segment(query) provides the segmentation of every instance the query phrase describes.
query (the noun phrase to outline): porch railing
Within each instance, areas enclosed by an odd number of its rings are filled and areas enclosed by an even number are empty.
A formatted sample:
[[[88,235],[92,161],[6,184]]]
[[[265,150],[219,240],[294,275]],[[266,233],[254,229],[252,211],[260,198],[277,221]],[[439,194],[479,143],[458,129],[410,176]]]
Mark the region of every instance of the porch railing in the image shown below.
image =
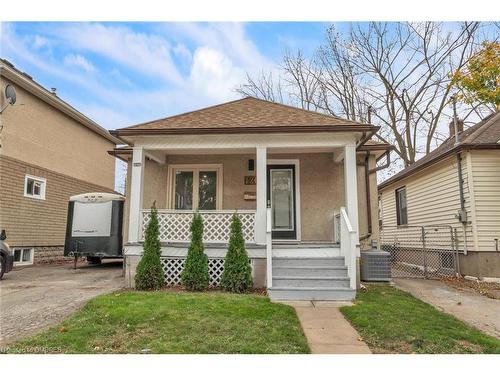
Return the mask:
[[[341,221],[340,244],[341,255],[344,256],[346,266],[347,266],[351,289],[356,289],[356,271],[357,241],[358,241],[356,232],[353,228],[345,207],[341,207],[340,210]]]
[[[231,219],[234,213],[237,213],[241,220],[243,233],[247,243],[254,243],[255,210],[207,210],[205,211],[197,211],[202,215],[204,226],[204,235],[203,240],[207,243],[228,243],[230,232]],[[182,210],[158,209],[158,216],[160,231],[160,241],[165,242],[190,242],[190,227],[194,212],[190,210]],[[150,210],[142,210],[141,240],[143,241],[145,229],[150,219]]]

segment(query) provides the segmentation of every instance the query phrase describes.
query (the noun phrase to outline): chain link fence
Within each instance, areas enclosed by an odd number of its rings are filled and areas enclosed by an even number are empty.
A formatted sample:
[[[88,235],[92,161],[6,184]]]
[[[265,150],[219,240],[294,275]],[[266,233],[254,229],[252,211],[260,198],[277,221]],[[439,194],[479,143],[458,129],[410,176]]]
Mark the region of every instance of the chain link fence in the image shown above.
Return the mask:
[[[440,225],[431,225],[427,226],[383,227],[380,234],[380,249],[391,253],[391,271],[392,277],[413,278],[438,278],[442,276],[455,276],[460,274],[459,253],[459,249],[458,238],[456,230],[450,226]]]

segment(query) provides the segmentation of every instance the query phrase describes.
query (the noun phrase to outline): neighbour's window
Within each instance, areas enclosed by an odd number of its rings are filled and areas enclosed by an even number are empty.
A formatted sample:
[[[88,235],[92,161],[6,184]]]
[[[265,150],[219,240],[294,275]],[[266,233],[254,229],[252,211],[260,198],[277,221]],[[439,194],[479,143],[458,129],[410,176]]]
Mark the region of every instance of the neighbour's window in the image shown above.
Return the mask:
[[[407,188],[403,187],[396,190],[396,202],[397,220],[397,224],[400,225],[405,225],[408,223],[407,216],[407,208],[406,189]]]
[[[29,175],[25,175],[25,179],[24,196],[27,197],[39,199],[45,199],[46,179]]]
[[[33,264],[33,248],[14,248],[13,250],[14,260],[14,264],[15,266],[20,265],[26,265]]]

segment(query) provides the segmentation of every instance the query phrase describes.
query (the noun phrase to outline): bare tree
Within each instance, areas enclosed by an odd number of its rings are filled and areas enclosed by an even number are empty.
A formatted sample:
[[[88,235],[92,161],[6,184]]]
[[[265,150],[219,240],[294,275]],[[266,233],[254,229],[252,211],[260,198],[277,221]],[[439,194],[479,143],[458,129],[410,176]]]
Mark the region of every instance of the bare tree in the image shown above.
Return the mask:
[[[363,88],[369,102],[375,109],[375,116],[383,126],[382,131],[377,135],[380,140],[396,144],[396,152],[406,166],[414,163],[418,152],[429,153],[444,111],[448,105],[451,93],[450,73],[464,65],[476,46],[474,37],[479,25],[478,23],[463,23],[456,33],[442,31],[442,24],[429,22],[415,24],[409,23],[398,23],[391,27],[386,23],[370,23],[367,28],[357,27],[351,30],[348,47],[353,56],[351,62],[367,76],[367,81]],[[419,140],[423,143],[419,151]]]
[[[283,103],[284,101],[282,84],[280,79],[275,80],[273,76],[272,72],[266,73],[262,70],[256,78],[251,77],[248,73],[246,78],[247,82],[239,86],[236,91],[243,96],[251,96],[274,102]]]
[[[449,102],[453,92],[450,85],[451,73],[463,66],[484,38],[479,32],[481,25],[476,22],[466,22],[458,24],[446,24],[430,22],[420,23],[386,23],[372,22],[365,24],[354,24],[346,35],[339,34],[333,26],[327,30],[325,42],[309,61],[299,52],[295,54],[286,53],[283,58],[282,78],[287,87],[280,86],[279,101],[292,103],[306,109],[312,109],[366,123],[368,106],[373,108],[374,123],[382,127],[377,136],[379,140],[395,145],[397,155],[406,167],[417,160],[418,155],[427,154],[445,135],[440,133],[440,128],[447,129],[447,124],[450,120]],[[466,120],[468,116],[483,117],[485,109],[480,105],[462,109],[461,116]],[[242,93],[268,92],[264,87],[274,86],[265,81],[266,86],[258,89],[259,83],[249,79]]]
[[[288,50],[283,57],[283,64],[282,68],[284,72],[284,79],[288,86],[289,97],[293,104],[297,105],[306,110],[319,110],[317,98],[319,94],[321,81],[317,77],[321,74],[314,65],[314,62],[307,60],[299,50],[296,54],[291,54]]]

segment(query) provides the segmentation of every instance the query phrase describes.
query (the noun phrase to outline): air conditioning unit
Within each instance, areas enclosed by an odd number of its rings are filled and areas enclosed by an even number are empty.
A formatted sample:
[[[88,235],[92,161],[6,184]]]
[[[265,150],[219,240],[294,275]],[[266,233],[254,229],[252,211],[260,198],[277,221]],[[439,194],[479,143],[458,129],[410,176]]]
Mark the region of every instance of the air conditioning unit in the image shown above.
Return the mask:
[[[391,281],[391,263],[390,258],[391,256],[389,252],[373,249],[375,250],[361,251],[361,259],[360,276],[362,281]]]

